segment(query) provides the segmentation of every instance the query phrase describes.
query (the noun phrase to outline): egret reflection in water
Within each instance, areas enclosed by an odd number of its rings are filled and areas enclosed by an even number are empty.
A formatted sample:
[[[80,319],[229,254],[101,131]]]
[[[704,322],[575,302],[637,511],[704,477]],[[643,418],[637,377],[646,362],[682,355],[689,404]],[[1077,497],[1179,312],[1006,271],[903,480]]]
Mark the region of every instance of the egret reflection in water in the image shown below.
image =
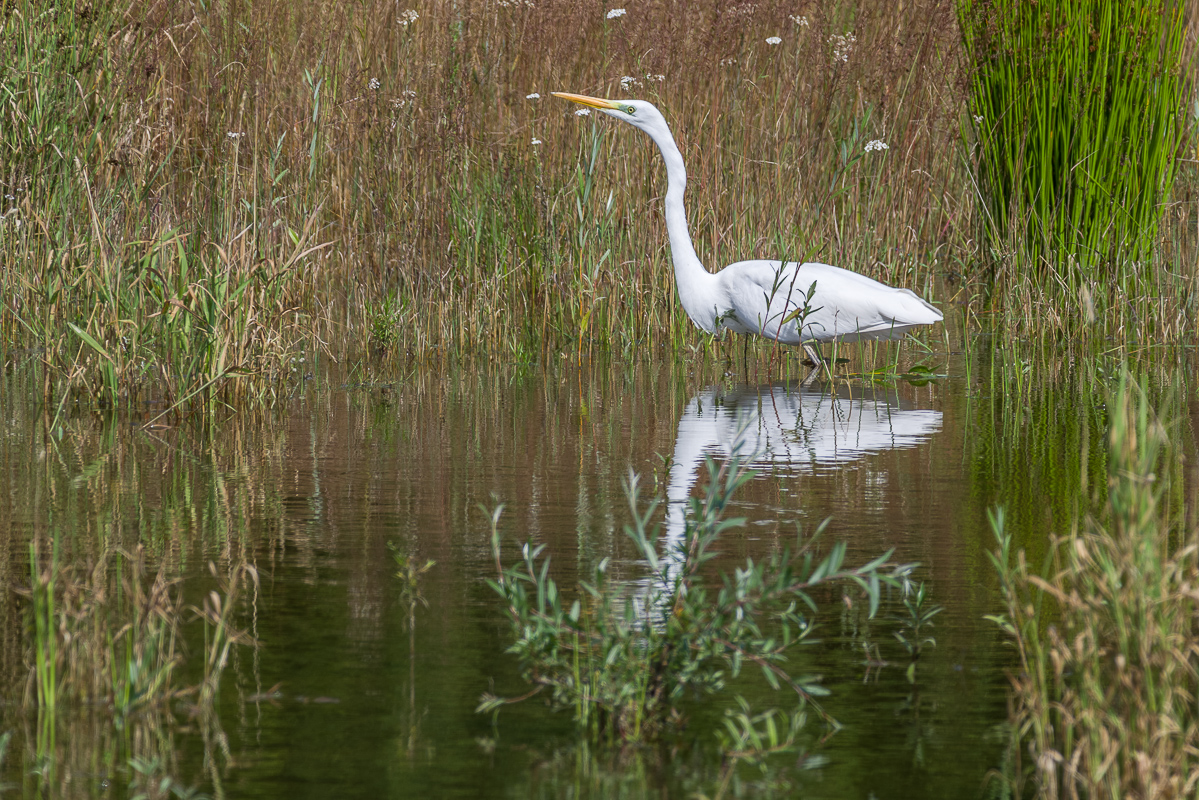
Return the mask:
[[[732,389],[710,388],[693,396],[680,417],[666,493],[667,504],[664,549],[658,572],[644,586],[643,600],[653,608],[666,608],[672,595],[681,564],[688,500],[708,457],[725,461],[735,454],[763,472],[810,473],[843,465],[883,451],[917,447],[942,429],[942,414],[939,410],[914,408],[894,391],[873,391],[851,386],[835,393],[825,389],[808,389],[794,383]]]

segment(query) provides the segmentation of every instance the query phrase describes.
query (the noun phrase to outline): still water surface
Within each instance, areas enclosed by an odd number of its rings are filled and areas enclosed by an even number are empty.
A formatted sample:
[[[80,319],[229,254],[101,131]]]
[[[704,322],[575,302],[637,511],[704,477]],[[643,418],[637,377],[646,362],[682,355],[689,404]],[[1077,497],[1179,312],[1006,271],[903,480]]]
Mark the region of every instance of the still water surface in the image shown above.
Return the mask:
[[[1104,422],[1089,394],[1054,386],[1010,401],[1011,388],[955,364],[946,379],[924,386],[814,386],[731,378],[717,370],[640,363],[632,366],[502,369],[384,383],[312,380],[279,414],[261,421],[240,417],[152,430],[83,412],[65,422],[61,438],[47,435],[47,413],[11,374],[1,400],[8,426],[0,446],[0,522],[7,538],[1,573],[9,587],[27,586],[28,537],[59,529],[73,554],[141,543],[178,575],[192,603],[211,586],[206,563],[252,562],[262,579],[241,620],[258,644],[241,648],[223,682],[217,727],[180,720],[155,733],[167,772],[214,795],[234,797],[682,797],[715,791],[719,763],[713,736],[722,708],[695,708],[683,738],[659,750],[614,754],[581,748],[568,719],[533,701],[502,711],[496,724],[473,711],[481,693],[517,695],[525,690],[505,649],[507,626],[485,578],[494,574],[483,507],[504,503],[501,529],[512,546],[527,539],[547,544],[560,584],[608,557],[630,582],[644,578],[621,531],[630,514],[621,484],[631,468],[666,501],[659,511],[667,540],[681,536],[685,498],[702,491],[707,459],[749,451],[760,474],[736,498],[734,513],[749,521],[723,544],[726,567],[746,557],[760,558],[829,517],[826,538],[848,540],[852,560],[864,561],[894,547],[896,559],[920,562],[934,601],[944,606],[914,685],[907,681],[893,605],[872,622],[838,595],[821,596],[820,643],[800,652],[794,672],[820,674],[832,692],[824,706],[843,726],[833,734],[812,716],[805,769],[787,769],[773,794],[831,798],[980,797],[998,788],[986,778],[1009,758],[1004,673],[1012,656],[983,614],[998,612],[985,509],[1005,501],[1023,544],[1034,551],[1078,510],[1071,493],[1086,480]],[[101,734],[89,745],[80,726],[71,728],[75,796],[126,796],[129,777],[120,764],[137,742],[116,747]],[[30,726],[9,702],[14,737],[3,769],[14,793],[38,793]],[[393,552],[437,562],[419,584],[426,602],[412,617],[402,600]],[[22,603],[9,591],[4,608],[4,677],[18,681]],[[772,793],[750,770],[732,788],[747,797]],[[749,682],[739,688],[761,705],[773,700],[770,691]],[[865,645],[888,663],[867,665]]]

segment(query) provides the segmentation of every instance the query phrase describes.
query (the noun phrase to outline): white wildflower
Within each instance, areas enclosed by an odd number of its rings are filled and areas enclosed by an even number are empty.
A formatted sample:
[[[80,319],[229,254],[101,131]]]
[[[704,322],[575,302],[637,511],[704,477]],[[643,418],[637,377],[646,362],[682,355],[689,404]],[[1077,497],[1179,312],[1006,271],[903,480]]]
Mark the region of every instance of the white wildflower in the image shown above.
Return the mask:
[[[833,61],[848,62],[850,54],[856,41],[856,36],[851,32],[844,35],[834,34],[829,37],[827,41],[833,48]]]
[[[889,145],[883,141],[876,139],[868,142],[865,146],[865,152],[889,150]]]
[[[789,15],[789,19],[791,19],[797,26],[804,27],[809,27],[809,22],[807,16],[793,15]]]
[[[662,74],[646,74],[645,79],[660,82],[664,80],[665,76]]]
[[[535,137],[533,137],[531,141],[531,145],[533,146],[537,146],[543,143],[542,142],[541,140]]]
[[[775,36],[770,36],[765,41],[768,45],[775,46],[782,42],[782,38]]]
[[[415,10],[409,9],[401,13],[401,14],[397,19],[397,24],[403,27],[407,27],[419,18],[419,14]]]
[[[976,124],[981,125],[985,118],[981,115],[974,115],[973,119]]]
[[[245,136],[245,132],[238,132],[230,131],[226,133],[229,140],[236,141]]]
[[[591,114],[590,109],[586,108],[580,108],[574,112],[576,116],[586,116]]]
[[[733,57],[729,57],[721,60],[720,63],[721,66],[729,66],[737,64],[737,59]]]
[[[535,100],[540,99],[540,94],[536,92],[526,95],[525,99],[530,100]]]
[[[606,19],[613,19],[622,17],[626,15],[627,11],[623,8],[615,8],[608,11],[606,15]]]
[[[640,83],[635,77],[624,75],[620,80],[621,90],[626,91],[633,87],[640,85]]]
[[[376,78],[372,77],[368,83],[368,87],[372,90],[378,90],[381,86],[381,82]]]

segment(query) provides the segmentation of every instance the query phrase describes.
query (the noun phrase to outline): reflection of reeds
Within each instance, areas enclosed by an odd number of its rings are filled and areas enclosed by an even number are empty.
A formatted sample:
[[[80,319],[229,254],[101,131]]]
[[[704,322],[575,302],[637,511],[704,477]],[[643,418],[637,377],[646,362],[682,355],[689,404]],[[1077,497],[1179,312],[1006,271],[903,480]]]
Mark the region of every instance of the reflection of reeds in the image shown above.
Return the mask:
[[[1103,511],[1054,543],[1044,572],[1029,566],[1023,551],[1013,552],[1011,536],[1005,532],[1002,511],[992,518],[1000,548],[994,558],[1005,599],[1005,615],[996,618],[1016,643],[1022,667],[1013,680],[1016,724],[1035,754],[1034,774],[1045,797],[1159,797],[1192,795],[1199,780],[1199,714],[1195,710],[1199,679],[1199,637],[1193,625],[1199,603],[1194,587],[1199,574],[1199,552],[1192,532],[1181,531],[1169,510],[1171,440],[1167,425],[1155,415],[1142,389],[1125,375],[1110,401],[1107,500]]]
[[[241,593],[247,588],[247,582],[256,592],[259,586],[257,570],[252,566],[244,563],[233,566],[226,575],[221,575],[215,564],[210,562],[210,571],[217,581],[218,589],[207,594],[202,607],[195,610],[199,617],[205,621],[205,647],[204,680],[200,687],[200,707],[210,706],[217,694],[221,677],[228,663],[230,651],[234,645],[248,643],[250,639],[247,633],[236,628],[232,623],[232,617],[236,612]]]

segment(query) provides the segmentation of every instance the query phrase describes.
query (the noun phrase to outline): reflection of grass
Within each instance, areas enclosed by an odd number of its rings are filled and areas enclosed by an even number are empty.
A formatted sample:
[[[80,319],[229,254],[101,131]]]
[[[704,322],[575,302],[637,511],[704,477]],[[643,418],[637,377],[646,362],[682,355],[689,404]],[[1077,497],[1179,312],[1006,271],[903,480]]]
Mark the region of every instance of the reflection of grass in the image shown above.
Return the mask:
[[[818,586],[837,585],[860,591],[871,616],[877,608],[884,588],[905,586],[911,566],[890,563],[888,553],[856,568],[845,564],[846,546],[839,542],[822,555],[815,548],[816,537],[798,536],[795,546],[722,575],[719,591],[709,591],[704,571],[722,534],[741,521],[724,518],[734,491],[751,477],[744,465],[735,461],[718,468],[710,463],[712,478],[704,499],[693,501],[683,541],[670,544],[668,553],[659,553],[658,530],[649,524],[658,504],[641,507],[636,476],[629,481],[628,498],[635,522],[625,530],[651,575],[639,591],[609,578],[603,561],[577,600],[565,599],[550,574],[542,547],[525,544],[519,564],[503,567],[498,530],[499,510],[492,514],[492,540],[498,578],[491,585],[504,601],[515,639],[509,650],[520,658],[524,676],[535,687],[527,697],[545,690],[554,706],[571,709],[578,727],[596,739],[630,742],[655,739],[682,724],[680,700],[693,694],[710,699],[746,668],[756,668],[773,688],[793,691],[799,707],[825,714],[813,700],[828,693],[816,677],[793,674],[787,660],[795,647],[809,640]],[[794,749],[803,714],[752,713],[747,707],[728,719],[725,732],[734,762]],[[478,710],[493,713],[509,701],[487,694]]]
[[[899,371],[891,369],[878,369],[867,372],[851,373],[844,377],[859,380],[874,384],[892,384],[898,381],[903,381],[913,386],[921,387],[948,377],[947,374],[937,372],[935,368],[920,364],[909,367],[906,371]]]
[[[1156,416],[1143,390],[1126,374],[1110,396],[1106,503],[1100,512],[1053,542],[1044,570],[1028,563],[1024,551],[1015,551],[1001,510],[991,518],[1000,545],[994,558],[1005,599],[1005,613],[995,618],[1017,645],[1022,668],[1013,681],[1016,723],[1033,751],[1033,773],[1045,797],[1160,797],[1189,795],[1199,779],[1199,719],[1195,703],[1199,672],[1199,639],[1193,622],[1199,609],[1193,588],[1199,577],[1199,554],[1192,535],[1180,530],[1171,515],[1171,423]]]

